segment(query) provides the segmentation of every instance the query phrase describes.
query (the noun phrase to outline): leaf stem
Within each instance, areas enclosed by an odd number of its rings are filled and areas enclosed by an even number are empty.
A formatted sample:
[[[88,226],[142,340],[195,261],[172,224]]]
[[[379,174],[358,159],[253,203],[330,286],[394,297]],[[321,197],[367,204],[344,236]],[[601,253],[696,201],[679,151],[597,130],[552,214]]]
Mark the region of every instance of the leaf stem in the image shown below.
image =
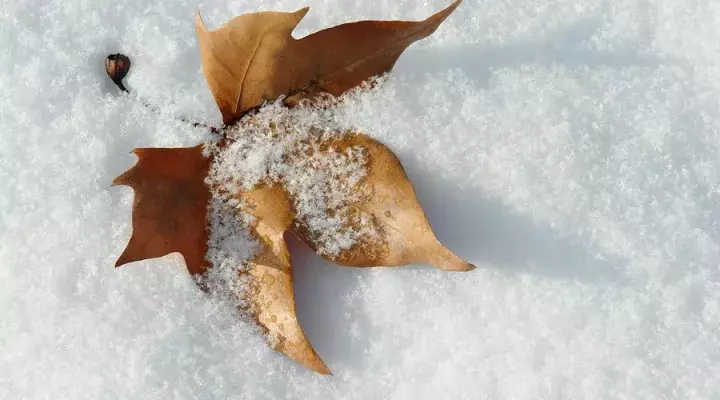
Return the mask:
[[[200,122],[190,120],[183,117],[172,116],[172,118],[181,122],[188,124],[193,127],[198,128],[198,127],[208,129],[211,133],[216,134],[220,132],[220,128]],[[132,97],[135,97],[141,104],[152,112],[158,114],[162,114],[159,108],[151,104],[145,100],[136,95]],[[120,89],[129,95],[134,95],[121,83],[123,82],[114,81]]]

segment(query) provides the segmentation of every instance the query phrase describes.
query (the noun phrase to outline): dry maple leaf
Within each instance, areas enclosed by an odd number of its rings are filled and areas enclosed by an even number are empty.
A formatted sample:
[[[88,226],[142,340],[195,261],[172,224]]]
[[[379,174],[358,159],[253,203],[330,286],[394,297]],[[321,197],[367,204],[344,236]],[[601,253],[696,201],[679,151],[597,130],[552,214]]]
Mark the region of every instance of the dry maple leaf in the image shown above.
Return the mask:
[[[298,91],[305,93],[325,92],[337,96],[370,78],[390,70],[400,55],[411,43],[431,35],[459,4],[459,0],[426,20],[418,22],[396,21],[363,21],[341,25],[320,31],[298,40],[290,35],[309,10],[308,6],[293,13],[277,12],[263,12],[246,14],[233,19],[214,31],[207,31],[198,13],[196,17],[196,28],[199,40],[203,72],[226,124],[241,116],[246,111],[281,96]]]
[[[298,321],[295,310],[290,256],[282,235],[290,230],[318,254],[336,263],[355,267],[398,266],[414,263],[431,264],[448,271],[467,271],[475,268],[439,243],[434,235],[398,158],[384,145],[366,135],[352,132],[323,132],[314,126],[296,140],[287,136],[296,128],[282,123],[260,124],[246,112],[285,95],[286,105],[324,93],[336,96],[391,68],[404,49],[414,42],[431,34],[461,1],[420,22],[364,21],[336,26],[296,40],[290,34],[309,9],[305,8],[294,13],[262,12],[239,16],[215,31],[208,31],[198,16],[196,22],[204,74],[226,123],[220,144],[174,149],[136,149],[137,164],[113,182],[134,188],[133,235],[116,265],[181,252],[192,275],[205,275],[218,268],[212,254],[210,220],[217,217],[208,202],[219,201],[247,233],[259,243],[260,250],[238,263],[233,274],[247,283],[244,289],[232,294],[242,301],[242,306],[265,330],[272,346],[300,363],[320,373],[331,373],[309,342]],[[300,184],[305,178],[266,172],[261,179],[235,181],[233,174],[245,176],[233,167],[248,144],[278,139],[283,141],[283,170],[312,175],[305,181],[317,186],[317,177],[325,177],[317,194]],[[240,166],[251,159],[240,157]],[[233,223],[222,222],[224,230]],[[343,236],[333,243],[333,235]]]

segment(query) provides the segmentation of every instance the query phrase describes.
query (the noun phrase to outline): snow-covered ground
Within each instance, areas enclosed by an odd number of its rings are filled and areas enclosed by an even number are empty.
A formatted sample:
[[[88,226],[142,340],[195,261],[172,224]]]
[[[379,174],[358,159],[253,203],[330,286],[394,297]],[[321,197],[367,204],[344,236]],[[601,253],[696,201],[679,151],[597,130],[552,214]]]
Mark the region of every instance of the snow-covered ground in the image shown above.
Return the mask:
[[[357,0],[165,1],[4,0],[0,9],[0,399],[327,399],[713,399],[720,391],[720,2],[691,0],[466,0],[432,37],[409,48],[383,88],[353,97],[339,112],[346,121],[388,144],[402,160],[439,238],[457,254],[482,267],[470,273],[452,274],[425,267],[362,270],[332,266],[289,238],[294,261],[299,317],[313,344],[336,376],[319,376],[270,349],[253,330],[201,294],[186,272],[179,255],[112,268],[130,235],[131,189],[110,187],[111,180],[134,163],[133,147],[194,145],[205,139],[204,132],[171,119],[176,115],[218,125],[220,117],[202,76],[192,18],[198,8],[211,28],[244,11],[311,9],[295,36],[353,19],[421,19],[449,4],[449,0]],[[127,82],[133,93],[163,108],[160,115],[148,111],[136,98],[121,95],[104,74],[103,57],[120,50],[135,62]]]

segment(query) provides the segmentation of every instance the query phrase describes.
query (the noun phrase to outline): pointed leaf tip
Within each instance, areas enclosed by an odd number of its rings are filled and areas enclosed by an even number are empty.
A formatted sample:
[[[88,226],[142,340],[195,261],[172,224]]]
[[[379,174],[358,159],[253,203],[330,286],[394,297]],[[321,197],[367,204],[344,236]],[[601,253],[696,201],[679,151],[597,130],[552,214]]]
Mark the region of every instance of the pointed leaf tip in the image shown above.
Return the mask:
[[[129,263],[131,261],[126,260],[125,252],[122,253],[120,257],[116,260],[115,264],[115,268],[118,268],[124,265]]]
[[[438,268],[445,271],[454,272],[466,272],[471,271],[476,269],[476,266],[458,257],[453,253],[446,249],[449,255],[439,263],[433,264]]]
[[[424,248],[420,253],[420,261],[432,265],[441,270],[455,272],[465,272],[473,270],[477,268],[472,264],[460,258],[441,243],[435,239],[435,243]]]
[[[298,22],[299,21],[309,12],[310,8],[311,7],[307,6],[295,11],[294,14],[297,18]]]
[[[117,177],[112,181],[111,186],[124,186],[126,185],[123,179],[122,179],[124,176],[124,174]]]
[[[198,10],[195,15],[195,21],[196,31],[199,33],[205,33],[208,31],[203,21],[199,10]]]

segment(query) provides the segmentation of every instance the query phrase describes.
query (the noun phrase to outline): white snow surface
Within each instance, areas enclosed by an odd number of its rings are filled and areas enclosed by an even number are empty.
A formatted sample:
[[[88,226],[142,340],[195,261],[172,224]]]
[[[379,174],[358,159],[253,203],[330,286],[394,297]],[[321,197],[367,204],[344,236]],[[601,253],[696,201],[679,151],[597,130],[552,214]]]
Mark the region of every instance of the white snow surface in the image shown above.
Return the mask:
[[[433,36],[409,48],[381,89],[353,96],[338,112],[338,117],[384,142],[400,156],[438,237],[454,252],[481,267],[470,273],[448,273],[427,267],[353,269],[325,263],[289,234],[299,317],[312,343],[335,375],[321,377],[268,348],[257,330],[229,307],[202,294],[187,273],[179,254],[112,268],[130,236],[131,189],[110,186],[112,179],[134,164],[133,147],[191,146],[208,139],[205,132],[173,119],[174,115],[217,125],[221,117],[202,77],[192,17],[200,8],[209,27],[250,11],[312,9],[294,34],[299,37],[328,26],[359,19],[421,19],[446,6],[450,1],[259,0],[254,2],[204,1],[6,0],[0,8],[0,399],[439,399],[714,399],[720,392],[720,34],[720,2],[689,0],[466,0]],[[113,52],[125,52],[134,62],[126,83],[135,95],[121,95],[104,74],[103,59]],[[147,110],[136,96],[161,107],[160,114]]]

